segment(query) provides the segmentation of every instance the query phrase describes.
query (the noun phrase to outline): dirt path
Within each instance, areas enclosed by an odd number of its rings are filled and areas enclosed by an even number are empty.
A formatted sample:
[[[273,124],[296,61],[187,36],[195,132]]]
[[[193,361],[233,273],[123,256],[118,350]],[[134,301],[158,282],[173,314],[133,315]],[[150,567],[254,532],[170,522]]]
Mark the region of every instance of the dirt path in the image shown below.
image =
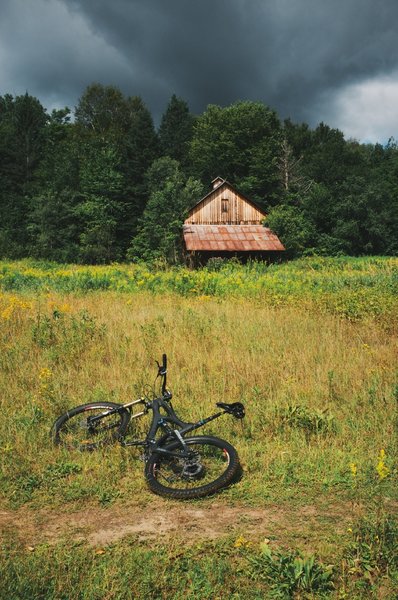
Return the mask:
[[[239,506],[229,506],[216,501],[202,507],[191,504],[170,504],[160,501],[155,501],[145,506],[116,504],[106,508],[92,506],[72,512],[62,510],[35,510],[23,508],[16,511],[8,511],[0,510],[0,532],[18,536],[23,544],[30,546],[40,543],[55,543],[63,539],[83,540],[95,547],[105,546],[128,535],[135,535],[141,541],[184,539],[185,543],[194,543],[204,539],[214,539],[231,534],[244,536],[249,539],[269,538],[281,543],[286,543],[293,538],[305,545],[319,544],[319,539],[326,539],[346,530],[349,518],[347,506],[331,506],[323,509],[313,506],[290,508],[274,506],[263,508],[254,508]]]

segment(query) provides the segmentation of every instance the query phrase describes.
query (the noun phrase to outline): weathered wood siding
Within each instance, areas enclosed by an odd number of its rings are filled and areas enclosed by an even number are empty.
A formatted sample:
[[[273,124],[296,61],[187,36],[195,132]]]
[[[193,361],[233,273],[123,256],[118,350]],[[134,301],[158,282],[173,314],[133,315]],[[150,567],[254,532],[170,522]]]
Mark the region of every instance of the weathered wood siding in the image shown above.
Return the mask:
[[[223,185],[211,193],[197,205],[191,209],[187,218],[184,224],[253,224],[251,225],[261,224],[264,219],[265,215],[249,202],[238,194],[227,185]]]

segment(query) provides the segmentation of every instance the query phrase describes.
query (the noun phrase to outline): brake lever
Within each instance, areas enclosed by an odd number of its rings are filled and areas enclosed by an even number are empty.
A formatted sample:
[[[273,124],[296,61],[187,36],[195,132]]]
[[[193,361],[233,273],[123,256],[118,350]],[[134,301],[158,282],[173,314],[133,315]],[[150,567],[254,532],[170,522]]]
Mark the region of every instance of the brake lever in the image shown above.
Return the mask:
[[[162,365],[156,360],[154,361],[156,362],[158,369],[158,376],[163,376],[167,374],[167,368],[166,368]]]

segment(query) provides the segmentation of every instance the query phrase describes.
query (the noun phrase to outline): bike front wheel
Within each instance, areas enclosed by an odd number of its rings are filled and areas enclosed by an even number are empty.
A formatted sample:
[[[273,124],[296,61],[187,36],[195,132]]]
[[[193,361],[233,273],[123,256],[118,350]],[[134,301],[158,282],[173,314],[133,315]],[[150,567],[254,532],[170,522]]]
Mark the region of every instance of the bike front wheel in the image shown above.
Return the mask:
[[[213,494],[232,483],[238,476],[240,472],[240,465],[237,452],[233,446],[224,440],[210,436],[197,436],[184,439],[188,453],[184,449],[178,440],[163,447],[165,451],[173,452],[173,455],[155,452],[151,455],[145,466],[145,477],[150,488],[154,493],[174,499],[190,499],[203,497]]]
[[[130,414],[128,410],[123,408],[121,405],[109,402],[96,402],[78,406],[74,408],[62,415],[56,420],[52,429],[52,436],[54,444],[64,446],[70,449],[74,449],[90,451],[120,439],[125,435],[130,419]],[[120,409],[115,412],[107,414],[115,409]]]

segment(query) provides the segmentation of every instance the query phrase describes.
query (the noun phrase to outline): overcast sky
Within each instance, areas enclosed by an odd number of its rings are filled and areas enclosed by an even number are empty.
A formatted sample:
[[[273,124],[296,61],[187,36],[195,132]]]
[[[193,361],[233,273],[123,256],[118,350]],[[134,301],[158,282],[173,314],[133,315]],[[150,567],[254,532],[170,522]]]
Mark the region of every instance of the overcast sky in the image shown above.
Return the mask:
[[[315,127],[320,121],[341,129],[347,138],[384,143],[392,136],[398,138],[398,0],[0,0],[0,95],[29,93],[37,97],[48,110],[68,106],[73,110],[88,84],[93,82],[116,85],[127,95],[141,95],[158,123],[173,92],[187,101],[193,113],[201,113],[208,104],[227,105],[239,99],[261,100],[276,110],[282,118],[290,116],[294,122],[304,121]]]

